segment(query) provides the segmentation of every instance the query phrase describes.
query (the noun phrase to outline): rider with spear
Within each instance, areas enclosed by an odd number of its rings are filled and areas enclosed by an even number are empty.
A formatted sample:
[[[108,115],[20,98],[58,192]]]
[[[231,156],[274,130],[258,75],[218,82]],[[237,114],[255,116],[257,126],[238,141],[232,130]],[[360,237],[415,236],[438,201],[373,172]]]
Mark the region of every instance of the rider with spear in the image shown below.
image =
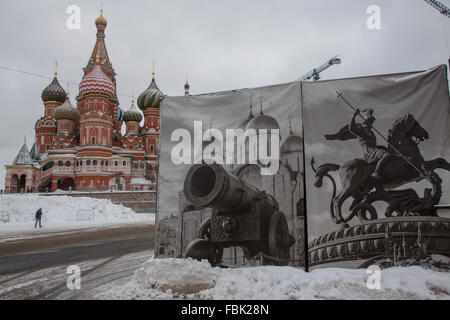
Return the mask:
[[[361,115],[360,109],[356,109],[353,114],[351,121],[348,127],[349,132],[357,138],[364,152],[364,160],[369,164],[376,164],[376,167],[371,176],[377,181],[381,180],[381,171],[384,163],[389,160],[391,155],[388,151],[388,149],[383,146],[377,145],[377,141],[376,136],[372,129],[376,119],[373,114],[374,110],[370,109],[363,110],[364,115]],[[367,120],[365,120],[362,124],[357,124],[356,119],[357,115]]]

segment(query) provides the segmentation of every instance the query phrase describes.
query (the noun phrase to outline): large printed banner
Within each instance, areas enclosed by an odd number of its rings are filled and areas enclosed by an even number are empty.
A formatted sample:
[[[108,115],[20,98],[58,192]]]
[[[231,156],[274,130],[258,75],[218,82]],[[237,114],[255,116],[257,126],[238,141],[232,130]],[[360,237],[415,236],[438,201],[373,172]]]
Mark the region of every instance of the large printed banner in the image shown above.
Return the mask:
[[[303,147],[300,102],[300,82],[284,84],[252,89],[244,89],[204,95],[165,98],[161,106],[161,131],[156,250],[157,257],[197,257],[207,259],[213,264],[252,265],[268,262],[272,264],[305,266],[303,167]]]
[[[450,126],[448,85],[445,65],[429,71],[317,82],[296,82],[259,88],[238,90],[194,96],[166,97],[161,106],[161,126],[156,251],[156,257],[187,257],[209,260],[212,265],[290,265],[311,268],[327,266],[355,268],[373,265],[401,265],[407,259],[424,259],[433,254],[450,255],[450,216],[435,205],[450,202]]]
[[[409,257],[419,261],[434,253],[450,256],[450,220],[436,218],[435,204],[450,202],[450,144],[450,112],[446,66],[440,66],[429,71],[307,83],[302,85],[304,126],[307,218],[309,266],[360,267],[378,264],[400,263]],[[446,212],[439,213],[443,218]]]

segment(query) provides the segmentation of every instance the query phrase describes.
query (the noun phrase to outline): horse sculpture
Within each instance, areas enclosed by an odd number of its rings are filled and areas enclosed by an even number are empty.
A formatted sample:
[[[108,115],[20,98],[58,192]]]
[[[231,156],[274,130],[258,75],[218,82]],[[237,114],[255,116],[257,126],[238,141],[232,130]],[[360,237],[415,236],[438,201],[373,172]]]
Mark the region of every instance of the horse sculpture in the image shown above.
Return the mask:
[[[381,179],[374,180],[371,176],[375,168],[375,164],[368,164],[364,159],[355,159],[340,165],[329,163],[321,165],[316,169],[312,158],[311,165],[315,173],[315,187],[321,187],[325,176],[333,183],[333,193],[330,208],[331,219],[337,224],[345,224],[356,216],[363,220],[372,220],[377,219],[377,211],[371,204],[376,201],[383,201],[390,204],[384,215],[390,216],[395,212],[399,215],[437,215],[434,206],[439,203],[442,192],[440,186],[441,180],[434,170],[439,169],[450,171],[450,163],[442,158],[426,161],[421,154],[419,147],[420,142],[429,139],[429,134],[416,120],[411,114],[407,114],[395,122],[389,132],[388,139],[389,145],[387,149],[392,155],[381,170]],[[410,182],[419,181],[426,178],[434,188],[426,190],[424,197],[420,198],[413,189],[401,190],[390,190]],[[343,191],[336,195],[336,184],[333,178],[329,173],[338,169]],[[349,197],[353,197],[353,201],[350,207],[350,214],[343,216],[342,211],[342,205]],[[344,126],[338,134],[346,135],[342,140],[347,140],[352,138]],[[328,135],[326,139],[333,140],[334,136]]]

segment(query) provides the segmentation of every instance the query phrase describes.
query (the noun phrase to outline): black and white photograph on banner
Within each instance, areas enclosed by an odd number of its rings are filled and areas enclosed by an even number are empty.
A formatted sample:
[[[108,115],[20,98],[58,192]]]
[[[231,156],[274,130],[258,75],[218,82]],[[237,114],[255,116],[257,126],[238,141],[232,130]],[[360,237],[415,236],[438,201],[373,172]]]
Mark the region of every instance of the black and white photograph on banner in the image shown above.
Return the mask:
[[[448,253],[450,246],[450,213],[445,205],[450,193],[450,118],[446,66],[439,66],[428,71],[328,81],[303,84],[303,107],[305,138],[305,163],[307,198],[308,246],[309,263],[311,267],[332,267],[359,268],[376,264],[387,266],[427,263],[431,256]]]
[[[162,101],[161,158],[159,173],[159,201],[157,221],[156,257],[188,257],[208,260],[213,265],[286,265],[305,266],[303,162],[303,147],[300,102],[300,82],[207,94],[195,96],[167,97]]]

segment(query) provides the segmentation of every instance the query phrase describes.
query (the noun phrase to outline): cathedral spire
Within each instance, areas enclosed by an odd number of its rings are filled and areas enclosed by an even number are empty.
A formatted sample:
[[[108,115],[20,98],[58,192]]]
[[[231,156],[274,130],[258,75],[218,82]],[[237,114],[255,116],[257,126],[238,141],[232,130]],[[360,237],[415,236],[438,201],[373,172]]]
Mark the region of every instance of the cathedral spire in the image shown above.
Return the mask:
[[[13,162],[13,165],[32,165],[32,159],[29,151],[26,144],[26,138],[25,136],[24,143],[16,157]]]
[[[263,110],[263,104],[262,103],[263,97],[264,96],[260,95],[260,115],[264,115]]]
[[[103,11],[101,8],[99,17],[95,20],[95,24],[97,29],[96,40],[94,47],[89,60],[84,70],[85,74],[89,73],[95,65],[96,57],[99,56],[100,65],[104,73],[115,83],[115,73],[111,63],[109,57],[106,47],[105,40],[105,30],[107,25],[107,21],[103,16]]]
[[[155,62],[153,59],[153,66],[152,75],[152,79],[155,79]]]
[[[248,119],[250,119],[254,118],[253,109],[253,94],[251,94],[250,110],[249,114]]]

